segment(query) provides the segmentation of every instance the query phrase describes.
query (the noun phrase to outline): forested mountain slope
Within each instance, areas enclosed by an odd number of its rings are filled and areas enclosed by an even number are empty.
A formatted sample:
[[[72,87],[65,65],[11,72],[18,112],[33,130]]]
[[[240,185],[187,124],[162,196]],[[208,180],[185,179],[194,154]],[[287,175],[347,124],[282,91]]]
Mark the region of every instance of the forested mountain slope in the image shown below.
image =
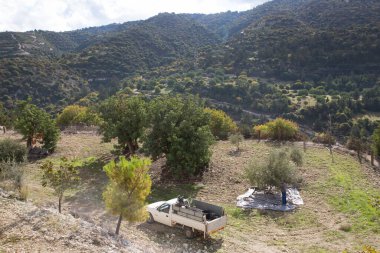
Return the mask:
[[[377,74],[380,69],[380,14],[380,2],[372,0],[361,1],[299,0],[292,1],[286,0],[279,0],[268,3],[253,10],[250,14],[257,13],[251,17],[248,11],[245,15],[251,23],[238,34],[228,41],[222,51],[219,49],[214,52],[214,57],[209,56],[209,50],[204,58],[206,66],[219,65],[229,68],[235,72],[247,71],[249,75],[258,75],[279,78],[285,80],[307,79],[316,80],[325,79],[329,76],[364,74]]]
[[[239,75],[243,73],[252,78],[259,77],[271,78],[275,80],[294,82],[298,80],[311,82],[315,88],[321,86],[326,89],[367,94],[365,89],[376,89],[380,69],[380,2],[373,0],[272,0],[249,11],[239,12],[228,12],[208,15],[200,14],[177,14],[163,13],[146,20],[88,28],[67,32],[31,31],[22,33],[18,32],[0,32],[0,97],[6,102],[31,96],[41,105],[56,104],[63,105],[90,91],[118,90],[120,81],[128,77],[153,71],[162,76],[192,71],[221,70],[226,74]]]

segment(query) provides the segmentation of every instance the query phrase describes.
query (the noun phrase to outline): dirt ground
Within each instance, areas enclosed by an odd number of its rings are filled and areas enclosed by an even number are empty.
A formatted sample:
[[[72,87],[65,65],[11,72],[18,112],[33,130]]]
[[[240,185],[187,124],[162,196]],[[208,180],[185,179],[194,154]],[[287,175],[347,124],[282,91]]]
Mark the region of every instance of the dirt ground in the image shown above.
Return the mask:
[[[191,183],[191,194],[198,199],[222,205],[226,208],[229,218],[228,226],[222,231],[205,240],[201,238],[187,240],[180,228],[172,228],[158,224],[139,223],[135,224],[122,223],[121,234],[137,245],[148,245],[151,250],[158,252],[299,252],[341,252],[347,248],[350,252],[358,252],[363,245],[371,245],[380,249],[380,238],[378,234],[364,233],[343,232],[340,228],[343,224],[350,223],[349,217],[333,208],[324,197],[313,190],[318,187],[317,182],[322,181],[329,176],[322,161],[320,168],[308,162],[301,169],[303,184],[301,192],[305,205],[293,213],[261,212],[254,211],[246,213],[235,207],[235,201],[237,196],[245,192],[251,186],[244,176],[245,168],[253,161],[263,160],[276,145],[268,143],[258,143],[254,140],[246,140],[241,144],[239,153],[229,142],[218,141],[213,148],[212,161],[209,168],[202,177]],[[88,133],[62,136],[58,146],[57,152],[47,159],[57,159],[63,156],[82,159],[90,157],[100,158],[95,166],[81,169],[81,182],[77,189],[67,194],[63,204],[63,213],[74,213],[83,219],[110,231],[114,231],[118,219],[106,213],[102,199],[102,192],[107,182],[107,178],[101,168],[101,164],[112,158],[110,154],[112,143],[101,143],[100,136]],[[41,186],[39,166],[44,159],[26,164],[26,179],[29,189],[29,201],[39,206],[48,207],[57,207],[57,202],[52,190]],[[173,196],[188,193],[189,183],[181,185],[161,185],[158,179],[153,186],[156,198],[165,193]],[[378,183],[380,178],[379,173],[375,172],[367,166],[363,166],[363,173],[369,182],[376,190],[380,191]],[[306,154],[306,159],[312,159],[315,154],[328,151],[316,148],[309,148]],[[155,171],[154,178],[159,177],[159,170],[163,161],[159,161],[153,166]],[[18,139],[18,135],[12,133],[11,138]],[[347,155],[344,159],[355,159]]]

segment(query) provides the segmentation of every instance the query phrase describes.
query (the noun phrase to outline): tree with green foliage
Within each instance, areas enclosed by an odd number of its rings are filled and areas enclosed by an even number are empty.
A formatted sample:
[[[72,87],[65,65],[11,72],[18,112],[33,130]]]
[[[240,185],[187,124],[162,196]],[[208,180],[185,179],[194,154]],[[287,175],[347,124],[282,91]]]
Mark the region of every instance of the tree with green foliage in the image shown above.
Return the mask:
[[[254,131],[256,136],[260,138],[270,138],[274,140],[284,141],[289,140],[293,140],[297,138],[297,135],[299,131],[299,128],[297,124],[289,120],[288,120],[281,118],[277,118],[274,120],[270,121],[263,125],[259,125],[254,127]]]
[[[47,161],[40,166],[43,172],[42,181],[42,186],[44,187],[49,186],[53,188],[55,193],[58,197],[58,209],[60,214],[61,212],[62,201],[64,196],[64,192],[70,189],[75,187],[79,180],[78,171],[73,162],[68,160],[67,158],[61,158],[58,168],[52,161]]]
[[[364,133],[363,132],[363,128],[361,131],[360,128],[356,125],[354,125],[351,130],[351,132],[347,142],[347,146],[348,148],[356,151],[359,162],[362,163],[362,152],[364,152],[367,148],[367,141]]]
[[[236,124],[224,111],[215,109],[207,108],[204,111],[210,115],[210,129],[215,138],[222,140],[226,140],[230,134],[235,133],[238,129],[238,128]]]
[[[240,134],[240,133],[236,133],[229,136],[229,138],[230,142],[235,146],[236,146],[237,151],[241,150],[240,149],[240,144],[243,140],[244,139],[243,135]]]
[[[300,158],[295,156],[292,151],[290,154],[287,150],[276,150],[271,152],[268,161],[259,163],[255,162],[250,164],[246,170],[247,177],[252,185],[256,185],[261,188],[268,188],[271,190],[273,186],[281,190],[283,195],[286,194],[286,189],[287,185],[291,185],[296,184],[299,180],[295,166],[292,164],[301,165]],[[302,156],[301,152],[296,152],[299,154]]]
[[[61,127],[66,127],[72,125],[86,125],[84,126],[98,125],[100,122],[100,117],[94,112],[90,110],[90,108],[84,106],[76,105],[70,105],[66,107],[65,107],[63,111],[58,115],[57,120],[57,124]]]
[[[34,105],[29,103],[29,101],[23,101],[18,104],[16,111],[17,118],[15,124],[15,129],[21,134],[22,134],[27,143],[27,148],[32,148],[33,144],[37,142],[41,143],[43,148],[50,152],[54,152],[59,138],[60,133],[57,127],[55,122],[47,112],[41,109]]]
[[[105,202],[106,208],[114,215],[119,215],[119,217],[116,229],[116,234],[119,234],[121,222],[123,218],[130,222],[141,221],[146,218],[145,203],[146,198],[150,193],[152,181],[148,173],[151,162],[149,159],[132,156],[129,162],[125,157],[119,157],[119,162],[112,161],[105,165],[104,170],[109,178],[109,182],[103,193],[103,197]]]
[[[99,109],[103,123],[101,126],[101,132],[103,135],[103,139],[105,142],[109,142],[114,138],[118,139],[119,148],[123,154],[134,154],[139,147],[138,142],[143,135],[148,123],[148,114],[146,102],[140,97],[125,97],[122,96],[118,97],[111,97],[102,103]]]
[[[150,104],[150,119],[151,127],[144,144],[144,148],[146,152],[156,159],[165,155],[167,168],[176,177],[199,174],[209,163],[211,155],[210,147],[213,142],[213,137],[209,125],[209,116],[204,110],[204,106],[198,98],[190,97],[183,98],[179,96],[173,97],[165,97],[155,98]]]
[[[373,134],[372,139],[375,151],[376,151],[376,155],[379,156],[380,156],[380,126],[376,128]]]
[[[10,127],[11,125],[11,120],[9,114],[9,113],[4,107],[2,103],[0,101],[0,126]]]

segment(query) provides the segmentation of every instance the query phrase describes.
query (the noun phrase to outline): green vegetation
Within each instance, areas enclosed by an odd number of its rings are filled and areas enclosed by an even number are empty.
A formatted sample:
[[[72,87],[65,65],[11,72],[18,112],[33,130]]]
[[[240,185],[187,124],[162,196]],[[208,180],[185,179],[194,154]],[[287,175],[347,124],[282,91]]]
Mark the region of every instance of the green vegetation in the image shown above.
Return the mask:
[[[118,162],[112,161],[103,167],[110,180],[103,194],[103,197],[107,208],[113,215],[119,215],[119,217],[116,229],[116,234],[119,234],[120,225],[123,218],[130,222],[141,221],[146,218],[145,201],[150,192],[152,183],[148,173],[151,162],[149,159],[141,158],[132,156],[129,162],[125,157],[120,157]]]
[[[101,126],[101,131],[104,137],[104,141],[109,142],[114,138],[117,138],[119,146],[117,148],[122,151],[123,154],[134,154],[139,147],[138,144],[139,139],[143,137],[145,129],[148,125],[148,110],[147,105],[143,99],[139,97],[111,97],[102,103],[99,110],[102,119],[104,123]]]
[[[49,186],[54,189],[55,193],[58,197],[58,209],[60,214],[61,211],[62,200],[64,196],[65,191],[72,188],[76,186],[79,180],[77,168],[74,165],[72,161],[70,161],[66,158],[61,158],[58,168],[52,161],[47,161],[40,166],[43,172],[42,181],[42,186],[47,187],[45,186]]]
[[[229,136],[229,141],[235,146],[236,146],[237,151],[241,150],[240,149],[240,144],[244,139],[243,135],[242,135],[238,133],[237,134],[233,134]]]
[[[26,159],[26,150],[25,146],[14,140],[10,139],[3,139],[5,140],[0,140],[0,162],[14,161],[15,162],[20,163],[25,161]]]
[[[98,115],[96,113],[92,112],[90,108],[82,106],[76,105],[70,105],[66,107],[65,107],[63,111],[57,117],[57,124],[61,127],[66,127],[72,125],[82,125],[86,126],[97,125],[100,123],[100,119]]]
[[[149,202],[153,203],[158,201],[167,200],[175,198],[179,196],[185,196],[190,199],[195,198],[199,190],[203,188],[203,185],[191,184],[170,184],[166,183],[162,185],[153,185],[152,188],[151,193],[149,196]]]
[[[226,140],[230,134],[234,133],[238,130],[236,123],[223,111],[214,109],[206,108],[204,111],[210,115],[210,129],[215,138],[222,140]]]
[[[195,175],[203,171],[205,167],[209,164],[211,154],[209,148],[213,141],[213,137],[209,127],[209,115],[205,112],[202,104],[199,99],[190,97],[187,98],[177,97],[160,97],[153,100],[150,104],[150,114],[149,116],[151,127],[144,143],[144,150],[155,159],[165,155],[166,159],[166,164],[171,174],[177,177]]]
[[[380,126],[374,131],[373,138],[372,136],[375,148],[376,151],[378,156],[380,156]]]
[[[317,189],[319,194],[324,194],[331,205],[335,207],[338,211],[343,212],[350,217],[352,227],[352,231],[359,232],[363,232],[380,233],[380,223],[379,219],[380,215],[380,211],[378,205],[380,198],[379,192],[366,183],[366,179],[361,170],[361,168],[358,163],[342,155],[337,155],[335,159],[335,163],[329,162],[327,150],[322,150],[317,154],[308,154],[308,161],[311,166],[319,167],[326,166],[328,177],[322,181],[316,182],[316,186],[309,186]]]
[[[42,144],[42,148],[52,153],[55,150],[59,136],[59,130],[56,126],[55,121],[51,119],[51,116],[43,110],[34,105],[29,103],[29,101],[24,101],[19,103],[16,113],[17,117],[15,124],[15,129],[21,134],[22,134],[27,143],[27,148],[32,148],[37,142]]]
[[[277,118],[276,120],[270,121],[263,125],[255,126],[254,129],[256,135],[259,139],[262,138],[270,138],[274,140],[278,140],[282,141],[287,140],[293,140],[297,138],[299,129],[297,124],[291,121],[281,118]]]
[[[298,152],[293,151],[290,155],[287,150],[275,150],[270,153],[268,161],[262,162],[258,165],[257,162],[252,162],[247,169],[246,173],[251,185],[257,186],[263,189],[275,187],[278,189],[284,189],[286,185],[293,185],[299,182],[299,177],[298,177],[296,168],[289,162],[293,160],[298,165],[300,165],[302,160],[302,156],[300,156]]]

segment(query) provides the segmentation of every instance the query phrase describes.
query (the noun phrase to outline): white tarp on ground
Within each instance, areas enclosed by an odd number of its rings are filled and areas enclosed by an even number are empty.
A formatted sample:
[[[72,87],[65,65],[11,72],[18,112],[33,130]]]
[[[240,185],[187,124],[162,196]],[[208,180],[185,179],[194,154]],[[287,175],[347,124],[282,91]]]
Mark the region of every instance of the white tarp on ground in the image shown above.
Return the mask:
[[[287,188],[287,205],[282,205],[281,193],[266,193],[263,191],[258,191],[254,189],[256,188],[252,188],[243,194],[237,197],[237,206],[246,209],[257,209],[283,211],[290,211],[295,209],[299,205],[303,205],[304,203],[300,195],[299,191],[295,188]]]

